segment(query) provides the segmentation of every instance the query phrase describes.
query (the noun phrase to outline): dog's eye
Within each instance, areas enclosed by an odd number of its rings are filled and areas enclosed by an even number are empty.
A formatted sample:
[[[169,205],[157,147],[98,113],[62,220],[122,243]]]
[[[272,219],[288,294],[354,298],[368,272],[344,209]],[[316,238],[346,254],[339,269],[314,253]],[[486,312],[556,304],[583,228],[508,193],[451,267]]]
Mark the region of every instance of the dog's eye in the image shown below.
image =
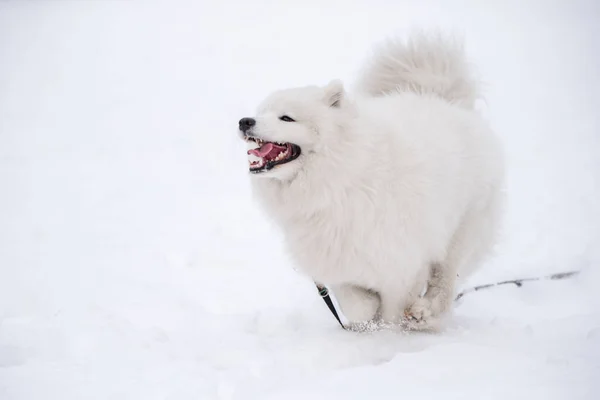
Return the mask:
[[[295,120],[290,117],[286,115],[284,115],[278,118],[281,120],[287,122],[295,122]]]

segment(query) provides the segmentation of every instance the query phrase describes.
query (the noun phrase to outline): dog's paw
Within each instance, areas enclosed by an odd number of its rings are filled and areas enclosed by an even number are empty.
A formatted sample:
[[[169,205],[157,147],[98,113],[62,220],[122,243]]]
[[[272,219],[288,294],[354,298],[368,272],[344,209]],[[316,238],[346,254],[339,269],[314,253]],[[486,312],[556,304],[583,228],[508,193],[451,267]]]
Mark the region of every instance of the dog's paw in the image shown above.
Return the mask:
[[[432,301],[426,298],[420,298],[405,310],[403,324],[408,330],[428,330],[437,329],[439,322],[432,308]]]
[[[425,321],[433,316],[432,307],[432,303],[429,299],[423,298],[418,298],[412,305],[406,309],[404,313],[407,318],[412,320],[416,322],[420,322]]]
[[[379,305],[379,300],[377,296],[361,288],[345,286],[333,292],[343,314],[350,323],[358,323],[369,322],[375,318]]]

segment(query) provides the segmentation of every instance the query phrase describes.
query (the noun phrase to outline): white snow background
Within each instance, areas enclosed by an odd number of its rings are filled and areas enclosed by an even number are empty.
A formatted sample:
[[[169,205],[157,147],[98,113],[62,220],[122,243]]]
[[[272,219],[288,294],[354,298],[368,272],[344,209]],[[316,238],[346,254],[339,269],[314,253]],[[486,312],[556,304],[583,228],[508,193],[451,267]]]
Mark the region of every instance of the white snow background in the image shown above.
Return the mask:
[[[598,269],[600,261],[600,4],[596,1],[383,1],[240,0],[236,2],[10,1],[0,2],[0,400],[178,399],[594,399],[600,389],[600,334]],[[507,154],[509,202],[504,235],[495,255],[469,283],[473,284],[580,269],[584,272],[573,280],[536,282],[519,288],[507,286],[464,296],[446,330],[439,334],[351,333],[341,330],[308,280],[294,271],[282,248],[281,237],[250,197],[244,144],[237,137],[237,120],[252,114],[257,103],[274,88],[323,83],[341,77],[350,87],[372,44],[391,34],[403,35],[411,29],[438,27],[464,34],[469,57],[487,83],[485,113],[504,140]]]

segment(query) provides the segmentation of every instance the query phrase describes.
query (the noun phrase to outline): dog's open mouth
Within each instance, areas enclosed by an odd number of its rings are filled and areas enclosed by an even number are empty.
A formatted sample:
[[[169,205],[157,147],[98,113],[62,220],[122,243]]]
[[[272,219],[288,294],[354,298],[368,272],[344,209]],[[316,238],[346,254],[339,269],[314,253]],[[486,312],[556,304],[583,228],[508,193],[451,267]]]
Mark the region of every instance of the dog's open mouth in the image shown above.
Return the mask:
[[[248,150],[249,162],[249,171],[253,173],[258,173],[267,171],[278,165],[281,165],[292,161],[298,158],[301,152],[300,147],[291,143],[281,143],[264,141],[260,139],[252,137],[246,137],[247,141],[256,143],[258,147]]]

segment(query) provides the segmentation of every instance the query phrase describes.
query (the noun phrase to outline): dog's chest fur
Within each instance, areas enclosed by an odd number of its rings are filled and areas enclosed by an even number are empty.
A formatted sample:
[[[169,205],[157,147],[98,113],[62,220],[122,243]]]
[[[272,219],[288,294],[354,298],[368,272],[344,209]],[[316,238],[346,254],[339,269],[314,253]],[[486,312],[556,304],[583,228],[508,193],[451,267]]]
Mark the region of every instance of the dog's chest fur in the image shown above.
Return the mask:
[[[281,183],[266,180],[257,182],[255,188],[267,212],[282,229],[286,240],[287,247],[297,267],[316,281],[325,284],[351,283],[367,287],[379,287],[384,275],[383,270],[389,269],[390,265],[399,262],[395,257],[396,251],[390,248],[389,232],[393,229],[393,221],[376,211],[376,207],[386,200],[382,198],[375,199],[369,191],[356,186],[342,190],[317,190],[313,188],[291,187]]]

